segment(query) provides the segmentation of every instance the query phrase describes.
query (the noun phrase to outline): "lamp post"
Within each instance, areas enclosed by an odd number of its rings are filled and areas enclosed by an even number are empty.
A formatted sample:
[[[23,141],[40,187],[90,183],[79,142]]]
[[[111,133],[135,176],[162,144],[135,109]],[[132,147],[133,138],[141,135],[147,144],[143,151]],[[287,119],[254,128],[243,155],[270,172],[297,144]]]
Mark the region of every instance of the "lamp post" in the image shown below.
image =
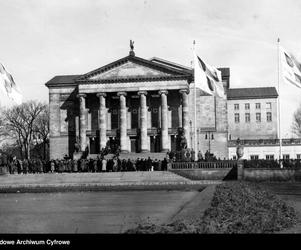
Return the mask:
[[[211,152],[210,149],[211,151],[210,145],[211,147],[211,140],[214,140],[214,137],[213,132],[208,131],[207,133],[206,131],[205,137],[206,141],[208,138],[209,152],[210,154]]]
[[[199,143],[200,129],[197,129],[197,152],[198,152],[200,148]]]
[[[192,147],[192,140],[193,136],[192,127],[192,123],[191,119],[189,123],[190,125],[190,137],[191,141],[190,139],[191,149]]]

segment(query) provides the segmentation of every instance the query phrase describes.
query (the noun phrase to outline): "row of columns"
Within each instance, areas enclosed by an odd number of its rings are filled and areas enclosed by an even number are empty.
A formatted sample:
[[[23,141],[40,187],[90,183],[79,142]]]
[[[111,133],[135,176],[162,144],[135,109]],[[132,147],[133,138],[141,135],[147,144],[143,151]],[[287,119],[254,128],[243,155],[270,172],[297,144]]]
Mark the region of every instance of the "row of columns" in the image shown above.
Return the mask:
[[[167,98],[168,90],[160,90],[159,93],[161,97],[161,144],[162,152],[166,152],[169,150],[168,127],[168,111]],[[140,97],[140,127],[141,149],[142,152],[146,152],[150,150],[149,149],[147,134],[147,100],[146,102],[147,91],[139,91],[138,94]],[[127,115],[126,100],[127,92],[118,92],[117,95],[119,96],[120,104],[120,142],[121,152],[128,152],[127,133]],[[106,137],[106,110],[105,103],[106,93],[97,93],[97,97],[99,98],[100,112],[99,122],[100,138],[100,148],[105,148],[107,140]],[[85,150],[87,145],[86,138],[86,119],[85,114],[86,110],[85,103],[86,94],[79,94],[78,96],[80,103],[80,147],[81,151]],[[189,114],[188,97],[189,89],[184,89],[179,91],[182,95],[182,124],[184,132],[185,137],[188,138],[189,134]]]

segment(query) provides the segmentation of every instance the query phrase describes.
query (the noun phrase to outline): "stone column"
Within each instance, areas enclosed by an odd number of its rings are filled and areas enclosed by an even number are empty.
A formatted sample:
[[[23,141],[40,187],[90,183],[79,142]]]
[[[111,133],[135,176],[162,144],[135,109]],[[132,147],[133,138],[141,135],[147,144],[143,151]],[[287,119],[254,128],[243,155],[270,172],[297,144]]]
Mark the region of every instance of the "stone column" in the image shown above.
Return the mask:
[[[121,152],[123,153],[128,152],[128,148],[127,133],[127,118],[126,99],[126,92],[118,92],[117,94],[120,98],[120,142]]]
[[[189,148],[190,143],[189,144],[188,142],[190,142],[189,128],[189,109],[188,98],[189,90],[187,89],[182,89],[184,90],[180,90],[180,92],[182,95],[182,126],[184,133],[184,135],[187,141],[187,145]]]
[[[78,94],[78,96],[80,103],[80,115],[79,113],[80,119],[80,135],[79,133],[80,141],[80,151],[84,152],[86,148],[87,145],[86,140],[86,110],[85,99],[86,95],[84,94]]]
[[[148,147],[147,132],[147,107],[146,98],[147,92],[145,91],[140,91],[139,90],[138,95],[140,95],[140,130],[141,148],[141,152],[148,152],[149,150],[148,151],[149,145]]]
[[[168,130],[168,114],[167,97],[168,91],[166,90],[160,90],[159,93],[161,96],[161,152],[167,152],[169,149]]]
[[[106,140],[107,142],[106,135],[107,126],[106,123],[106,103],[105,96],[106,98],[106,93],[97,93],[97,97],[99,98],[99,105],[100,103],[99,110],[99,140],[100,150],[106,147]]]

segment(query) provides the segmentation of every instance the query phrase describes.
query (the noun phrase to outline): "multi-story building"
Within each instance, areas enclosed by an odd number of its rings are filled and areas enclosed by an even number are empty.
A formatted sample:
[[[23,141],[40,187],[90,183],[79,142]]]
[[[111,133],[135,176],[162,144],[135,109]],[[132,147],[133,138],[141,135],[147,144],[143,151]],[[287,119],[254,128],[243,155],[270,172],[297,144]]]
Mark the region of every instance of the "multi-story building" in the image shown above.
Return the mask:
[[[60,158],[66,154],[73,155],[77,141],[82,152],[88,148],[90,153],[97,153],[107,145],[119,145],[122,152],[164,152],[176,149],[176,137],[178,133],[178,127],[183,128],[184,134],[187,140],[187,145],[190,149],[198,137],[193,135],[195,122],[194,117],[194,110],[195,104],[194,99],[193,74],[191,69],[180,65],[156,58],[148,60],[136,56],[132,49],[129,55],[121,59],[82,75],[56,76],[45,84],[49,89],[50,121],[50,158]],[[227,142],[227,123],[226,100],[215,98],[211,96],[206,96],[197,88],[196,98],[197,110],[197,125],[200,137],[208,131],[216,133],[213,148],[217,149],[216,154],[220,157],[228,157]],[[229,86],[229,69],[221,69],[225,87]],[[199,150],[204,147],[201,137],[198,143]]]
[[[236,138],[246,142],[245,157],[249,158],[255,149],[263,152],[267,147],[260,142],[268,140],[273,146],[267,154],[271,155],[277,148],[277,92],[275,88],[256,88],[230,89],[230,68],[220,68],[227,99],[223,99],[208,95],[197,88],[195,94],[194,89],[193,69],[158,58],[144,59],[136,56],[132,49],[128,56],[84,74],[56,76],[45,84],[49,89],[50,123],[50,158],[60,158],[67,154],[72,156],[75,150],[75,144],[79,145],[80,151],[88,149],[91,154],[95,154],[108,145],[113,146],[119,146],[122,152],[163,152],[176,149],[178,128],[182,128],[187,141],[187,146],[203,153],[208,150],[219,158],[232,158],[235,154]],[[250,140],[254,143],[248,148],[246,140]]]
[[[275,87],[262,87],[260,88],[243,88],[229,89],[227,95],[228,122],[229,126],[229,140],[235,140],[238,138],[243,139],[278,139],[277,127],[277,102],[278,94]]]

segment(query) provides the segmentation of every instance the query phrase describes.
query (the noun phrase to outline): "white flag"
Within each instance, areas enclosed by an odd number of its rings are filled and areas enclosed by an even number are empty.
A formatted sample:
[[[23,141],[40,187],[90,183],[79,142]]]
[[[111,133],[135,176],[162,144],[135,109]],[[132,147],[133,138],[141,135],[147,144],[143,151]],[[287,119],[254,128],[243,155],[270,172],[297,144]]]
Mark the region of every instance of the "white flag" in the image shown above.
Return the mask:
[[[194,50],[194,81],[196,86],[208,94],[220,97],[226,99],[226,95],[225,94],[221,76],[221,71],[220,71],[214,67],[207,64],[198,57]]]
[[[8,96],[11,99],[16,103],[18,104],[18,105],[22,103],[22,96],[19,90],[10,73],[8,72],[7,71],[1,63],[0,64],[0,82],[1,88]]]
[[[299,62],[297,61],[293,55],[287,52],[284,48],[280,46],[280,60],[282,67],[282,71],[283,77],[285,81],[290,83],[293,84],[299,88],[301,88],[301,66]]]

